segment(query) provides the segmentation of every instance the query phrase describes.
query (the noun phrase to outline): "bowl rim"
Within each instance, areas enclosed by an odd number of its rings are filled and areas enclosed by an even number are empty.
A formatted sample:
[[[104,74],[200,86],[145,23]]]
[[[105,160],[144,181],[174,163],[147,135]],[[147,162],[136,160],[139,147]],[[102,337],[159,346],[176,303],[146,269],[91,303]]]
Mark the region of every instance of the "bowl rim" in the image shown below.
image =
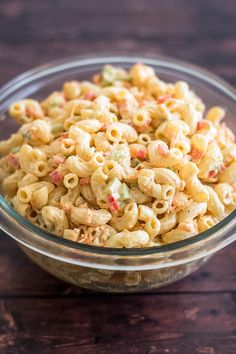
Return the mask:
[[[98,54],[91,54],[74,56],[52,61],[36,67],[21,74],[9,81],[0,89],[0,106],[2,101],[8,95],[25,84],[29,84],[36,79],[74,67],[92,64],[99,64],[123,62],[133,64],[137,62],[142,62],[148,65],[162,65],[162,67],[171,68],[190,75],[198,79],[217,88],[236,102],[236,91],[233,86],[207,70],[195,65],[176,59],[161,55],[147,55],[131,54],[125,55],[106,53],[100,53]],[[217,232],[233,223],[234,227],[236,223],[236,209],[225,218],[208,230],[191,237],[187,239],[169,244],[159,246],[144,248],[112,248],[90,245],[79,243],[59,237],[36,226],[20,215],[6,202],[2,195],[0,195],[0,209],[1,209],[26,229],[34,233],[31,238],[36,235],[46,241],[53,242],[54,245],[60,245],[70,249],[84,251],[88,253],[95,254],[115,256],[140,256],[151,255],[159,253],[179,250],[191,245],[196,244],[204,240],[209,239]],[[0,227],[7,233],[6,229],[0,223]]]

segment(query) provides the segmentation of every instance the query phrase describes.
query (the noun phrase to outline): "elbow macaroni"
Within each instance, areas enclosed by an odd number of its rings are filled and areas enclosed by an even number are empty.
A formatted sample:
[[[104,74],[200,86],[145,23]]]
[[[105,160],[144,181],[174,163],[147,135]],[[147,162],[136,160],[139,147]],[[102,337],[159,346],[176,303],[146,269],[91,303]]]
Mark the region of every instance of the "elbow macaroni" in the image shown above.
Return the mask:
[[[104,67],[102,73],[94,78],[94,83],[87,81],[70,81],[65,83],[61,91],[54,92],[41,103],[32,99],[23,99],[10,105],[9,114],[21,125],[20,129],[6,140],[0,142],[0,187],[6,199],[19,214],[38,226],[67,239],[97,246],[130,248],[137,247],[150,247],[182,240],[209,229],[236,208],[236,146],[233,133],[222,121],[226,114],[226,110],[216,106],[204,113],[204,104],[190,88],[186,82],[167,83],[160,80],[152,68],[141,64],[136,64],[128,71],[108,65]]]
[[[196,202],[204,202],[208,200],[209,196],[208,197],[208,192],[206,186],[203,185],[198,177],[199,172],[198,167],[192,162],[190,162],[185,164],[179,168],[180,173],[180,177],[185,181],[186,185],[186,189],[188,192]]]

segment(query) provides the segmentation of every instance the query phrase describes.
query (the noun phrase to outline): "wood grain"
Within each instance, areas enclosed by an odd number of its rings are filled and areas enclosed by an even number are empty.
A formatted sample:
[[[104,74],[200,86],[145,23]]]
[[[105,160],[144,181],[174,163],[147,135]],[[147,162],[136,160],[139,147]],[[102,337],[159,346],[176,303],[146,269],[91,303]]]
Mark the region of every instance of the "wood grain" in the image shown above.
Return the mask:
[[[37,267],[19,250],[15,243],[0,232],[0,353],[7,354],[23,353],[96,354],[152,354],[156,353],[161,354],[234,354],[236,350],[236,296],[235,245],[231,245],[221,251],[199,270],[187,278],[173,285],[144,294],[114,296],[88,292],[69,285],[58,280]],[[236,84],[235,58],[236,54],[236,28],[235,24],[236,12],[235,0],[222,1],[218,0],[121,0],[117,1],[101,0],[94,1],[54,0],[41,1],[33,0],[0,0],[0,85],[26,70],[49,61],[68,56],[90,53],[107,52],[164,54],[200,65],[223,77],[232,84]]]
[[[218,295],[213,294],[201,295],[171,295],[115,296],[92,294],[82,298],[64,299],[31,299],[29,307],[29,299],[8,300],[0,301],[1,327],[0,332],[0,349],[4,353],[14,353],[18,351],[22,353],[77,353],[117,353],[121,354],[136,353],[179,353],[183,354],[196,353],[233,353],[236,336],[236,317],[231,314],[236,312],[236,299],[235,294],[226,293]],[[57,313],[57,321],[55,321],[55,313]]]
[[[117,1],[99,0],[99,5],[90,0],[85,1],[63,0],[50,0],[38,2],[37,0],[0,0],[0,56],[1,74],[0,83],[4,82],[25,70],[37,65],[66,56],[103,51],[114,51],[165,54],[201,65],[224,77],[232,83],[236,83],[236,75],[234,67],[236,50],[235,37],[236,33],[235,22],[236,9],[234,0],[228,0],[224,2],[217,0],[170,0],[166,1],[158,0],[148,0],[147,5],[145,0]]]

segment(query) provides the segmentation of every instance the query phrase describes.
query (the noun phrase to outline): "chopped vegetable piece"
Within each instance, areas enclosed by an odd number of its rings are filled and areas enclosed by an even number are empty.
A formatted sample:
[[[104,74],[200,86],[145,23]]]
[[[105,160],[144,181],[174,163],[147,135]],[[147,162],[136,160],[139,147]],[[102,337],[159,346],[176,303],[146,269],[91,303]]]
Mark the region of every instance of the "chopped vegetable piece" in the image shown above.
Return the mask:
[[[117,80],[129,80],[129,76],[126,71],[121,68],[117,67],[117,68],[113,66],[109,65],[105,65],[102,72],[103,83],[106,84],[112,84]]]
[[[108,123],[104,123],[101,128],[100,131],[106,131],[109,126],[109,124]]]
[[[113,195],[108,195],[109,209],[113,212],[115,212],[119,210],[119,205],[116,199]]]
[[[19,160],[16,156],[11,153],[7,156],[7,159],[13,169],[16,169],[20,168],[20,164]]]
[[[30,140],[31,138],[31,131],[28,130],[28,131],[23,132],[22,135],[24,139]]]
[[[55,94],[55,95],[50,97],[49,100],[49,106],[50,108],[57,107],[61,107],[63,106],[65,102],[63,94]]]
[[[172,97],[170,96],[172,95],[169,94],[165,95],[158,97],[157,102],[159,104],[165,103],[165,102]]]
[[[125,152],[122,150],[113,150],[110,154],[109,159],[112,160],[119,161],[125,158],[126,156]]]
[[[16,153],[20,151],[20,147],[18,146],[12,148],[11,153],[15,154]]]
[[[64,177],[62,172],[58,170],[56,170],[52,172],[49,175],[50,179],[52,183],[57,185],[62,182]]]
[[[52,134],[58,134],[63,132],[64,130],[64,128],[62,124],[58,123],[53,123],[51,129]]]
[[[142,163],[141,162],[140,160],[136,158],[132,158],[131,161],[131,167],[135,168],[136,167],[140,164],[138,163]]]
[[[196,148],[194,147],[193,147],[190,154],[192,158],[192,159],[196,160],[200,160],[202,157],[203,156],[203,152],[202,152]]]
[[[43,117],[43,116],[42,112],[37,111],[34,107],[27,107],[26,109],[26,113],[28,116],[32,116],[37,119],[39,119]]]
[[[132,147],[130,149],[131,157],[134,158],[144,159],[147,158],[148,155],[146,149],[144,148],[136,149],[138,148]]]
[[[118,189],[120,188],[121,184],[120,180],[117,178],[113,178],[107,185],[104,191],[107,195],[114,194],[112,195],[118,194]]]
[[[211,178],[216,176],[217,175],[217,171],[216,170],[212,170],[208,172],[210,173],[207,175]]]
[[[80,185],[85,185],[90,184],[91,180],[91,178],[89,177],[84,177],[80,178]]]
[[[115,81],[116,77],[116,69],[110,65],[105,65],[102,72],[103,79],[106,83],[111,84]]]
[[[202,120],[198,122],[197,125],[197,130],[204,129],[209,129],[210,127],[210,123],[206,120]]]
[[[84,94],[84,99],[86,100],[90,100],[91,101],[95,99],[96,97],[96,93],[95,93],[91,91],[87,92]]]
[[[129,199],[131,196],[129,190],[129,189],[125,183],[122,183],[119,189],[120,199],[123,200]]]
[[[62,132],[60,136],[60,140],[67,139],[69,137],[69,133],[67,132]]]

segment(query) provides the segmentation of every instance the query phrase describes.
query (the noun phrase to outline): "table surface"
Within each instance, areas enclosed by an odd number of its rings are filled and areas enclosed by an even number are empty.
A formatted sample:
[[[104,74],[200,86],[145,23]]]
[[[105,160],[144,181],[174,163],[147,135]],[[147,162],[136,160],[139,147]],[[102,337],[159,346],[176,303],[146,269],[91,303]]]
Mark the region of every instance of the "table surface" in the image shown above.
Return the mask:
[[[191,276],[173,285],[144,294],[124,295],[112,295],[87,292],[66,284],[54,278],[40,269],[26,258],[11,239],[0,232],[0,353],[55,353],[106,354],[110,353],[129,354],[178,353],[182,354],[199,353],[207,354],[236,353],[236,298],[235,245],[231,245],[217,254],[212,260]],[[18,74],[32,67],[48,61],[66,56],[104,51],[115,51],[163,54],[179,58],[205,67],[232,83],[236,84],[235,56],[236,52],[235,0],[165,0],[128,0],[111,1],[101,0],[94,1],[54,0],[41,1],[1,0],[0,5],[0,85]]]

